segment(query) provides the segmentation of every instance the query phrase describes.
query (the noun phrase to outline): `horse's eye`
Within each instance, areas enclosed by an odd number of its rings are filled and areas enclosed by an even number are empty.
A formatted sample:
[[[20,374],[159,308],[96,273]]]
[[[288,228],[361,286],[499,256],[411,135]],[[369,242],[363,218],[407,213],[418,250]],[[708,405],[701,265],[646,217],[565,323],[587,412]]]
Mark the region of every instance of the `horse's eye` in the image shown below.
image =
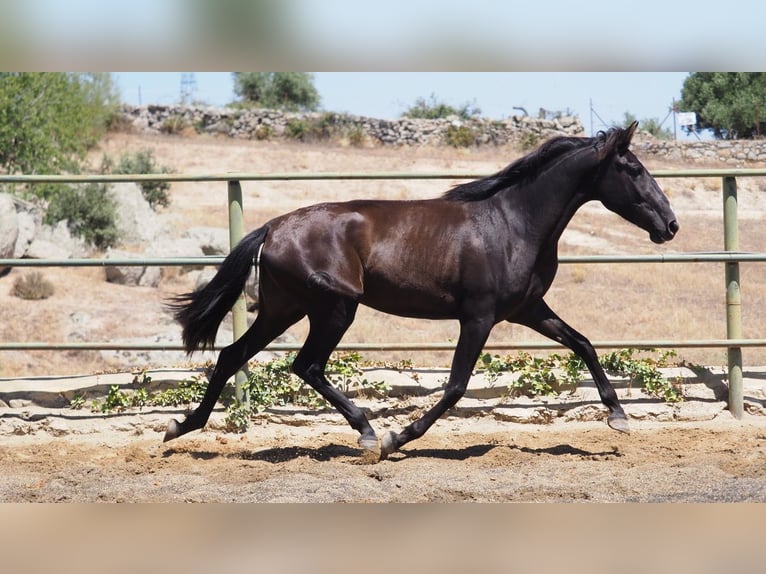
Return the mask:
[[[641,174],[643,170],[643,166],[638,163],[627,161],[621,164],[622,168],[631,176],[637,176]]]

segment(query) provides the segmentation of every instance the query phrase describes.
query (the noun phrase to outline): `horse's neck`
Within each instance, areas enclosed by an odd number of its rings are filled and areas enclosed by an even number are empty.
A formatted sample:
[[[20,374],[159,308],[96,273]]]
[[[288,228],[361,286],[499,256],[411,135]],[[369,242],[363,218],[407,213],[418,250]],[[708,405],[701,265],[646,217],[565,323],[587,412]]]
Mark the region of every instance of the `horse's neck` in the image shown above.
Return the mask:
[[[568,173],[566,169],[550,169],[536,177],[534,181],[510,192],[515,195],[513,209],[522,211],[530,226],[534,226],[536,233],[547,238],[549,242],[556,243],[577,210],[589,200],[586,179],[588,174],[582,171],[572,170]]]

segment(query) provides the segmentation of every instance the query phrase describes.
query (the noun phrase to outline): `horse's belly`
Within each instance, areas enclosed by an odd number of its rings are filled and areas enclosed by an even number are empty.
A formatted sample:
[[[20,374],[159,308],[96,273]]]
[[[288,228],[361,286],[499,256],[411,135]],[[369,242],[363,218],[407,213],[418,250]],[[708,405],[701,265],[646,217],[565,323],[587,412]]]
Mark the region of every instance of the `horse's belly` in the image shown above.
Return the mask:
[[[363,294],[359,302],[380,311],[394,315],[418,318],[443,319],[455,318],[457,314],[457,303],[455,297],[448,291],[435,284],[421,283],[415,285],[405,282],[393,283],[368,278],[365,282]]]

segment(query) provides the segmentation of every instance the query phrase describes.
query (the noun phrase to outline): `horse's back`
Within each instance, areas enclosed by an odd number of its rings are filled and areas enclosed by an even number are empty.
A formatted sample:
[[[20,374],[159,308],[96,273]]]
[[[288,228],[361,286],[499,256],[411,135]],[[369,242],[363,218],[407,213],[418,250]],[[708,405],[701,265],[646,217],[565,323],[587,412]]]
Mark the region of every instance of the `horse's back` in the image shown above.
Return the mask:
[[[347,202],[318,204],[302,208],[272,220],[263,252],[263,261],[277,277],[294,285],[308,285],[356,298],[361,303],[392,313],[419,316],[448,316],[454,313],[454,296],[452,285],[458,276],[459,246],[455,238],[461,236],[466,217],[459,204],[440,200],[398,201],[356,200]]]

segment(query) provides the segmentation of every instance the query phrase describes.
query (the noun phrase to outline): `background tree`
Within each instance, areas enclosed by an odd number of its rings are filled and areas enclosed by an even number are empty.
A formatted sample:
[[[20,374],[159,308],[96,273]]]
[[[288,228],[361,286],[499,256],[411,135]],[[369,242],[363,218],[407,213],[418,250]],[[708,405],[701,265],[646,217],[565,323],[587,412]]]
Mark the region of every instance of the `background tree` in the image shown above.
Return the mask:
[[[119,99],[109,74],[31,73],[1,73],[0,78],[0,168],[8,173],[41,174],[79,171],[87,149],[98,141],[116,116]]]
[[[261,107],[294,111],[313,111],[319,108],[320,97],[313,83],[313,74],[302,72],[240,72],[234,74],[234,92],[245,103],[253,104]]]
[[[766,117],[766,73],[758,72],[746,73],[700,72],[690,74],[684,82],[681,93],[681,100],[678,104],[679,111],[695,112],[697,116],[697,130],[710,129],[717,138],[728,139],[751,139],[760,134],[760,124]]]
[[[0,169],[6,173],[41,174],[80,173],[87,150],[98,142],[117,116],[119,97],[110,75],[105,73],[85,74],[63,73],[1,73],[0,78]],[[8,191],[37,199],[46,209],[45,221],[52,224],[62,220],[67,220],[70,231],[99,247],[108,247],[116,242],[114,203],[105,185],[72,186],[61,184],[38,184],[25,187],[9,186]]]
[[[663,128],[661,122],[656,118],[646,118],[639,121],[639,129],[646,132],[659,139],[673,139],[673,132],[668,128]],[[623,123],[621,127],[626,128],[632,124],[632,123],[638,119],[632,114],[625,111]]]

